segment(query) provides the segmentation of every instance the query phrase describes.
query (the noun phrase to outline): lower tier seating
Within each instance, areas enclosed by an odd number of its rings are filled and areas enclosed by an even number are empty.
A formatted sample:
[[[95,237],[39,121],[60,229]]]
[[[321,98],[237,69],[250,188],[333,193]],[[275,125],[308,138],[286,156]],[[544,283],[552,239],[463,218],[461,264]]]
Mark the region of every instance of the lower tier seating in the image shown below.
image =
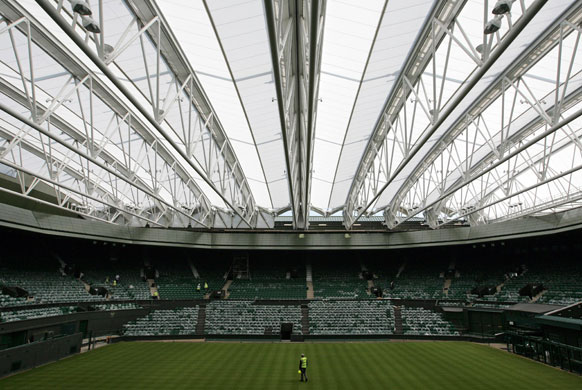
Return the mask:
[[[444,319],[444,316],[440,313],[435,312],[423,308],[402,306],[401,310],[403,325],[403,335],[425,335],[438,336],[442,335],[449,336],[458,336],[459,332],[455,328],[452,323]]]
[[[196,331],[199,307],[191,307],[179,308],[171,310],[155,310],[146,316],[124,325],[123,331],[123,335],[130,336],[150,336],[183,335],[194,335]]]
[[[240,335],[254,335],[279,334],[282,323],[293,323],[293,333],[297,334],[301,332],[301,308],[297,306],[273,305],[256,305],[251,301],[225,301],[215,301],[206,306],[206,316],[205,333],[212,335],[223,335],[227,334]]]
[[[309,332],[313,335],[373,335],[392,334],[394,329],[394,315],[392,307],[388,301],[317,301],[309,303]]]

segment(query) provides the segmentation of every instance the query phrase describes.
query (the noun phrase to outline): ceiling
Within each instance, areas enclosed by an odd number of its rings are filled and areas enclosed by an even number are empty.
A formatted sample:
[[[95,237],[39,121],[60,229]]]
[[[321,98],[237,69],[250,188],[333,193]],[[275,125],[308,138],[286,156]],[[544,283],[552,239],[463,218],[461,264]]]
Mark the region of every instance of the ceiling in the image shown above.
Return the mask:
[[[264,229],[273,228],[276,216],[286,216],[295,230],[309,229],[310,216],[342,217],[344,229],[352,229],[361,217],[379,216],[389,231],[408,221],[421,221],[432,228],[460,222],[477,225],[560,212],[582,206],[582,95],[582,1],[504,0],[319,0],[0,0],[0,175],[14,185],[0,185],[0,192],[66,209],[86,218],[130,226]]]

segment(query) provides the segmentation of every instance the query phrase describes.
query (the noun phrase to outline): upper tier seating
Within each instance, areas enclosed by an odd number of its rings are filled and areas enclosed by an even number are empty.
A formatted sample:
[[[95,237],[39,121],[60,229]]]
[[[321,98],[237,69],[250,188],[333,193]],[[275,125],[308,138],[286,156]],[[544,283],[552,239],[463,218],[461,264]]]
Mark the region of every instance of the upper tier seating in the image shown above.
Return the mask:
[[[251,280],[241,280],[235,279],[229,288],[230,295],[229,298],[246,299],[305,299],[306,295],[306,288],[305,279],[301,281],[291,279],[289,280],[281,279],[277,280],[273,279],[264,279],[254,278]]]
[[[539,298],[538,303],[557,304],[562,304],[567,305],[578,302],[582,302],[582,266],[563,266],[558,269],[545,270],[544,286],[548,290]]]
[[[140,270],[141,266],[138,264],[113,264],[107,261],[96,261],[94,262],[86,262],[80,266],[84,275],[82,279],[94,287],[103,287],[107,289],[110,295],[109,299],[120,300],[146,300],[151,298],[149,287],[146,282],[140,275]],[[120,276],[119,282],[113,283],[116,275]]]
[[[375,285],[380,285],[383,289],[383,296],[389,298],[414,299],[435,299],[443,297],[443,292],[444,278],[439,276],[446,270],[446,265],[444,261],[429,261],[423,262],[419,261],[409,260],[398,277],[396,271],[392,276],[386,275],[389,279],[385,281],[380,280]],[[394,283],[394,288],[389,287],[392,280]],[[376,269],[371,269],[372,272],[376,273]],[[395,269],[392,265],[390,269]],[[381,284],[383,282],[387,284]]]
[[[159,272],[159,276],[156,281],[161,299],[183,299],[187,300],[204,298],[204,295],[211,291],[220,290],[224,284],[224,274],[226,271],[226,265],[221,261],[219,266],[210,264],[206,264],[206,261],[199,260],[194,262],[200,277],[199,280],[195,278],[186,260],[174,260],[172,261],[160,262],[156,263],[156,268]],[[205,281],[209,285],[208,291],[204,289]],[[200,291],[197,291],[197,284],[201,286]]]
[[[16,286],[26,290],[33,299],[31,303],[37,304],[42,303],[70,302],[79,301],[104,301],[103,297],[89,294],[86,290],[82,282],[69,275],[62,276],[56,268],[52,270],[26,270],[4,269],[0,270],[0,284],[13,287]],[[17,303],[21,303],[12,301],[12,304]]]
[[[274,263],[270,261],[251,261],[250,268],[251,280],[235,278],[229,288],[230,293],[229,298],[248,299],[306,299],[306,284],[305,269],[278,262]]]
[[[124,325],[123,331],[123,335],[130,336],[144,336],[189,335],[195,335],[198,316],[198,306],[192,307],[179,308],[171,310],[155,310],[146,316]]]
[[[28,304],[27,299],[24,297],[13,297],[9,295],[2,294],[1,289],[2,286],[0,284],[0,307],[9,306],[19,306]],[[1,273],[3,271],[1,270],[0,270]]]
[[[315,298],[349,299],[359,299],[372,298],[368,293],[367,281],[361,278],[361,269],[359,264],[355,262],[344,264],[336,259],[335,258],[318,260],[312,264],[313,276],[313,285]]]
[[[78,309],[72,305],[67,307],[49,307],[43,308],[27,309],[12,311],[8,311],[0,312],[0,322],[8,322],[21,321],[39,318],[49,317],[70,314],[76,311]]]
[[[437,313],[423,308],[402,306],[401,310],[403,323],[403,331],[404,335],[427,335],[438,336],[442,335],[453,336],[458,336],[459,332],[455,328],[449,321],[446,321],[441,313]]]
[[[392,334],[394,329],[394,315],[392,306],[388,300],[367,300],[365,301],[315,301],[309,303],[309,332],[313,335],[375,335]]]
[[[503,280],[503,273],[501,267],[489,259],[476,259],[470,262],[468,259],[456,265],[458,275],[452,278],[447,297],[451,299],[468,299],[472,300],[478,297],[471,294],[471,290],[476,287],[484,286],[497,287]],[[475,261],[480,262],[475,267]]]
[[[297,306],[271,305],[255,305],[250,301],[235,301],[224,300],[220,301],[214,301],[206,306],[206,318],[205,333],[211,335],[252,335],[279,334],[282,323],[293,323],[293,333],[297,334],[301,332],[301,308]]]
[[[142,307],[134,303],[128,302],[130,303],[114,303],[100,304],[96,304],[90,305],[97,310],[105,311],[128,310],[140,309]]]

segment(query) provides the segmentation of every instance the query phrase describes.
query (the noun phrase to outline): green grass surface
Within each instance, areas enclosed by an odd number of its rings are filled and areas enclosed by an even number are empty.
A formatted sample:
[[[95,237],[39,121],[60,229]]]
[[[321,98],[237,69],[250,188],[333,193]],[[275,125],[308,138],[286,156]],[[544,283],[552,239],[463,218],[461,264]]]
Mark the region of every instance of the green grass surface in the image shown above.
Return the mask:
[[[480,345],[460,342],[358,343],[307,343],[301,344],[263,343],[149,343],[132,342],[108,346],[0,380],[0,389],[188,389],[304,389],[424,389],[532,389],[582,389],[582,378],[533,361]],[[309,359],[309,383],[299,383],[298,358],[303,351]]]

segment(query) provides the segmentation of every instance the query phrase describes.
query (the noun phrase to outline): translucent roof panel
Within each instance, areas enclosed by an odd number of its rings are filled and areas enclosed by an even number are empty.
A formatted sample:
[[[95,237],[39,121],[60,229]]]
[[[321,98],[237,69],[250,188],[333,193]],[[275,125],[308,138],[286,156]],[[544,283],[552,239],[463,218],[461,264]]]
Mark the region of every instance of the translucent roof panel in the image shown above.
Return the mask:
[[[260,228],[273,225],[276,215],[287,215],[302,230],[299,213],[341,216],[349,229],[360,213],[382,216],[390,229],[407,220],[425,220],[433,228],[461,218],[475,225],[576,208],[582,199],[582,153],[580,117],[540,140],[540,135],[579,110],[582,104],[582,3],[577,0],[546,1],[514,0],[510,13],[494,15],[495,0],[334,0],[291,3],[279,0],[217,0],[90,0],[94,31],[88,31],[87,20],[72,10],[70,1],[14,0],[0,3],[0,97],[6,109],[0,113],[0,175],[41,184],[59,208],[84,207],[80,214],[112,223],[173,227]],[[41,7],[45,3],[55,9],[54,15]],[[31,29],[16,26],[12,23],[30,23]],[[30,198],[31,190],[17,195]],[[312,154],[313,164],[304,161]]]
[[[477,83],[475,87],[470,90],[465,98],[454,107],[453,111],[443,122],[400,173],[394,181],[382,194],[378,200],[376,207],[384,207],[390,203],[402,183],[425,158],[429,152],[447,133],[459,118],[465,113],[487,88],[491,86],[503,73],[530,45],[534,44],[538,36],[546,30],[551,24],[557,20],[564,11],[571,7],[572,3],[566,2],[551,2],[541,9],[529,24],[525,27],[523,31]]]
[[[313,206],[326,210],[329,204],[329,198],[339,157],[354,103],[382,12],[386,1],[372,0],[362,3],[355,3],[337,0],[329,0],[326,9],[320,82],[318,111],[316,120],[313,165],[313,178],[311,198]]]
[[[400,72],[431,9],[435,5],[435,0],[396,0],[388,2],[376,34],[373,45],[352,111],[334,178],[334,186],[330,199],[329,208],[333,208],[345,203],[348,189],[362,156],[364,150],[379,118],[387,98]]]
[[[273,79],[273,68],[263,4],[259,1],[228,0],[230,1],[208,2],[209,13],[214,25],[240,96],[263,166],[267,183],[270,189],[274,208],[285,207],[290,203],[286,181],[286,169],[279,112],[276,100],[277,96]]]
[[[173,31],[209,98],[231,142],[248,180],[256,201],[260,205],[268,208],[272,207],[269,190],[265,182],[265,178],[255,143],[234,85],[222,51],[211,22],[202,0],[195,0],[186,2],[175,0],[157,0],[158,4],[165,17],[171,25]]]

